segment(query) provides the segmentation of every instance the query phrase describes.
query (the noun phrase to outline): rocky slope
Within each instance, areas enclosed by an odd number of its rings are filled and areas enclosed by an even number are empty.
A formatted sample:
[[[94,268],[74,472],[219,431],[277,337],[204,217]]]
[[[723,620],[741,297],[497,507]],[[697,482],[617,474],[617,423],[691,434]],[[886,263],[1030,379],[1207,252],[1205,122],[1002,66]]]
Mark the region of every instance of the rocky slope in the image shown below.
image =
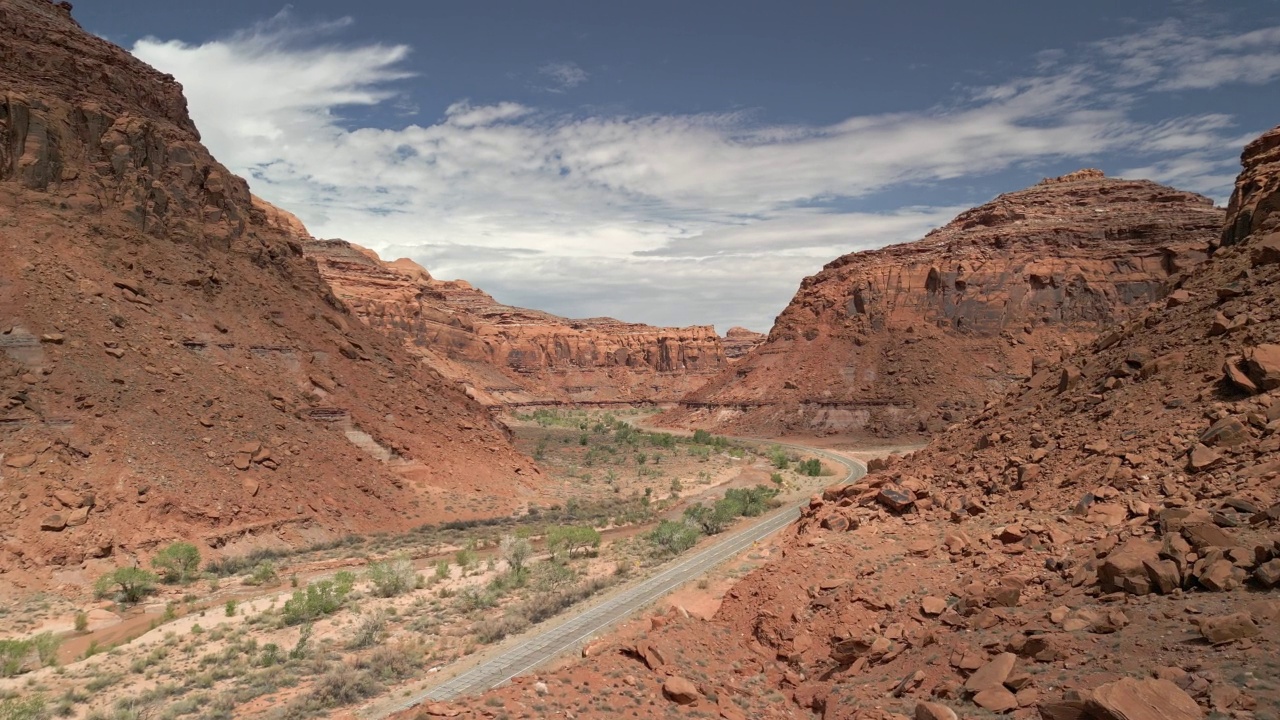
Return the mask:
[[[1280,126],[1248,146],[1225,230],[1206,262],[1171,275],[1169,296],[1146,306],[1061,362],[1045,367],[970,421],[954,426],[921,452],[874,465],[864,481],[828,488],[783,537],[775,559],[730,590],[713,621],[662,617],[640,641],[591,646],[591,662],[497,691],[484,707],[515,712],[533,705],[586,717],[609,717],[618,704],[645,716],[719,713],[722,718],[781,717],[947,719],[996,716],[1058,720],[1196,720],[1207,717],[1276,718],[1280,703],[1273,662],[1280,652],[1280,202],[1280,131]]]
[[[178,83],[82,29],[70,18],[70,5],[37,0],[0,0],[0,204],[0,526],[0,580],[18,585],[49,580],[81,583],[109,565],[130,563],[162,542],[185,537],[227,551],[258,543],[307,542],[350,532],[402,528],[445,517],[510,512],[533,495],[522,480],[536,472],[485,410],[380,334],[354,319],[304,258],[301,246],[254,205],[246,183],[215,161],[201,144]]]
[[[440,372],[465,388],[467,393],[489,404],[511,407],[535,404],[582,403],[669,403],[677,400],[728,366],[725,345],[710,326],[663,328],[602,318],[572,320],[542,312],[504,305],[464,281],[439,281],[410,259],[382,262],[374,252],[342,240],[311,240],[305,243],[306,255],[315,261],[324,279],[363,322],[390,332]],[[730,345],[740,354],[750,348],[755,333],[731,331]]]
[[[684,399],[684,410],[669,415],[667,421],[735,431],[741,434],[844,433],[890,437],[937,430],[977,412],[1012,383],[1030,376],[1036,363],[1051,362],[1093,338],[1099,329],[1164,296],[1170,278],[1202,261],[1220,230],[1223,214],[1206,198],[1148,182],[1107,179],[1099,171],[1088,170],[1049,180],[968,211],[917,242],[843,256],[806,281],[776,322],[766,342],[736,365]]]

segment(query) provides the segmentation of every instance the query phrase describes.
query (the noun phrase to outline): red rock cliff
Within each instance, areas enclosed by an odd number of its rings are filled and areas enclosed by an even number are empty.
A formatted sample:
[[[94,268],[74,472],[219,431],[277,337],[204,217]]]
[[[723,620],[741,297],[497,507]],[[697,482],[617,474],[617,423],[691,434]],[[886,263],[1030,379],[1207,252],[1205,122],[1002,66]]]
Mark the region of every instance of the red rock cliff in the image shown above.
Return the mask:
[[[407,528],[434,519],[510,512],[526,501],[522,479],[536,472],[485,410],[379,333],[352,319],[303,256],[301,244],[254,206],[247,185],[210,156],[191,122],[179,83],[77,26],[66,7],[41,0],[0,0],[0,263],[0,526],[0,577],[15,583],[40,582],[51,566],[94,571],[144,555],[159,543],[183,537],[230,552],[261,542],[302,542],[369,529]]]
[[[605,318],[569,319],[534,310],[504,305],[464,281],[439,281],[411,260],[381,261],[374,252],[341,240],[310,240],[305,251],[340,298],[365,322],[393,333],[446,376],[465,386],[470,394],[496,405],[513,406],[534,403],[672,403],[728,366],[725,350],[713,327],[662,328]]]
[[[686,408],[668,419],[752,433],[801,432],[849,432],[891,436],[937,429],[977,411],[1012,382],[1030,375],[1036,362],[1051,360],[1093,338],[1099,329],[1165,296],[1170,278],[1202,261],[1218,234],[1223,214],[1206,198],[1144,181],[1105,179],[1099,171],[1088,170],[1045,181],[966,212],[917,242],[843,256],[805,280],[794,299],[778,318],[766,342],[732,368],[686,398]]]

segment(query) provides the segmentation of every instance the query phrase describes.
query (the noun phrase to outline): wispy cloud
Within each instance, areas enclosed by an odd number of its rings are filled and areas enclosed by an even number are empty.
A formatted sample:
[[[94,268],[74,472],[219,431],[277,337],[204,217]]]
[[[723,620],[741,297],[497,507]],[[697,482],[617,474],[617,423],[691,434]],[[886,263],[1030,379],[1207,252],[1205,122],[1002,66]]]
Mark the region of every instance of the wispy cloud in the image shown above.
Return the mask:
[[[650,114],[571,114],[511,102],[480,104],[457,100],[436,121],[396,128],[347,127],[344,107],[404,104],[396,81],[404,79],[409,48],[397,45],[343,45],[332,40],[347,22],[305,26],[285,15],[228,38],[197,45],[149,39],[136,43],[133,53],[184,82],[193,116],[218,158],[251,178],[255,192],[298,213],[317,235],[354,240],[391,256],[413,256],[439,277],[464,277],[507,301],[578,316],[609,313],[648,322],[737,324],[764,330],[804,276],[844,252],[917,238],[955,213],[952,207],[908,207],[876,213],[841,210],[877,192],[1071,159],[1087,165],[1112,152],[1131,158],[1126,174],[1145,175],[1221,197],[1230,184],[1241,131],[1227,114],[1194,114],[1148,123],[1134,111],[1143,95],[1227,83],[1265,83],[1276,77],[1269,63],[1280,27],[1236,35],[1200,36],[1178,23],[1107,41],[1077,53],[1058,49],[1032,58],[1027,75],[986,87],[958,89],[954,97],[917,112],[854,116],[828,125],[760,125],[750,113]],[[569,62],[543,67],[544,78],[565,90],[588,80],[586,72]],[[1224,61],[1207,69],[1169,56],[1162,42]]]
[[[584,83],[588,80],[589,74],[575,63],[571,62],[550,62],[540,67],[537,72],[551,84],[541,87],[545,90],[554,93],[563,93]]]
[[[1202,35],[1179,20],[1170,19],[1143,32],[1105,40],[1094,45],[1103,57],[1117,63],[1120,71],[1116,76],[1117,85],[1132,87],[1151,84],[1157,90],[1170,91],[1214,88],[1235,83],[1262,85],[1280,78],[1280,27],[1261,28],[1241,33],[1222,32]]]

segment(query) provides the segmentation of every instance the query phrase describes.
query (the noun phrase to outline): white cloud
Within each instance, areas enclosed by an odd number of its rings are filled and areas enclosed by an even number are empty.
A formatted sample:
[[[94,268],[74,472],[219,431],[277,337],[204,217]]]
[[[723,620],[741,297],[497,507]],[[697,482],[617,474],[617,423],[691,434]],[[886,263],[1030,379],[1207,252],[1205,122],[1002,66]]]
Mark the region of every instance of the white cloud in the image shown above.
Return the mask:
[[[1033,74],[996,86],[966,90],[952,103],[917,112],[856,116],[823,126],[762,126],[746,113],[667,115],[573,115],[508,102],[476,105],[457,99],[437,121],[389,129],[348,127],[340,113],[352,107],[413,105],[395,92],[409,48],[384,45],[343,46],[328,40],[345,22],[302,28],[285,15],[229,38],[198,45],[149,39],[136,43],[133,53],[184,82],[193,116],[217,158],[249,178],[256,193],[297,213],[316,235],[357,241],[391,257],[414,256],[439,277],[463,277],[506,301],[575,316],[609,314],[646,322],[738,324],[764,331],[804,276],[845,252],[919,237],[954,214],[955,208],[911,207],[880,213],[842,211],[856,199],[908,183],[925,184],[1069,158],[1090,165],[1106,153],[1127,153],[1142,166],[1126,170],[1218,195],[1230,181],[1239,133],[1229,116],[1209,114],[1142,123],[1131,111],[1139,88],[1182,89],[1192,82],[1265,82],[1268,30],[1245,38],[1233,64],[1197,74],[1163,56],[1163,46],[1145,34],[1110,40],[1088,59],[1074,61],[1066,51],[1042,53]],[[543,67],[544,75],[564,89],[588,80],[577,65],[557,63]],[[1162,25],[1157,36],[1201,47],[1182,27]],[[1230,37],[1200,38],[1220,48]]]
[[[1280,78],[1280,27],[1263,28],[1241,33],[1220,32],[1215,34],[1199,34],[1188,28],[1184,22],[1171,19],[1147,31],[1103,41],[1094,45],[1103,56],[1118,63],[1121,73],[1116,77],[1122,85],[1133,87],[1150,83],[1160,90],[1170,91],[1214,88],[1235,83],[1262,85]]]
[[[548,79],[552,84],[541,89],[555,93],[562,93],[582,84],[588,80],[589,74],[575,63],[571,62],[550,62],[538,68],[538,73]]]

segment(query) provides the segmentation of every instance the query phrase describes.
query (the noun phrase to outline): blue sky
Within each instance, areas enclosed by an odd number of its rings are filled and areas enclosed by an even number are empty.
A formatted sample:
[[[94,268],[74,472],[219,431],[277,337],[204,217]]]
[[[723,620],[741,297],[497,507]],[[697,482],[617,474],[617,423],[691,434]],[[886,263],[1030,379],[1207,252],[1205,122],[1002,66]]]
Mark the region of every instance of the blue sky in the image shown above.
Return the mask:
[[[1151,178],[1225,200],[1243,142],[1280,121],[1280,1],[1045,3],[935,0],[870,3],[796,2],[334,2],[179,4],[149,0],[79,0],[73,14],[86,27],[181,80],[206,144],[262,196],[298,214],[317,236],[346,238],[391,257],[412,256],[438,277],[467,279],[504,301],[577,317],[605,315],[654,324],[768,327],[804,277],[845,252],[915,239],[963,209],[1048,177],[1091,165],[1114,175]]]

